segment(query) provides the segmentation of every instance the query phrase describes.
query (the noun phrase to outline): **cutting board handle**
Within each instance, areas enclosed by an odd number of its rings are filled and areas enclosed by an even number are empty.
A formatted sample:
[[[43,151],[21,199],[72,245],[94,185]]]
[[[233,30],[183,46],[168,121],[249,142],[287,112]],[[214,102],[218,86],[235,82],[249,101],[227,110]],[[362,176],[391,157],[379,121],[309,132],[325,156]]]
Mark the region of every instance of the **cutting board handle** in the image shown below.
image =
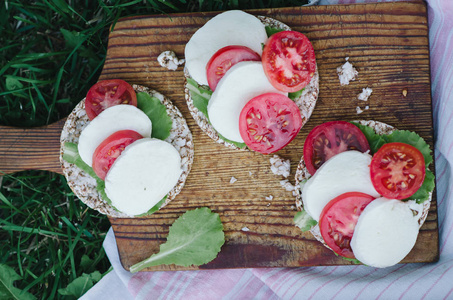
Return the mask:
[[[62,174],[62,171],[59,160],[60,146],[60,137],[63,126],[65,122],[65,118],[52,124],[45,126],[33,128],[23,128],[4,126],[0,126],[0,175],[12,173],[25,170],[45,170]]]

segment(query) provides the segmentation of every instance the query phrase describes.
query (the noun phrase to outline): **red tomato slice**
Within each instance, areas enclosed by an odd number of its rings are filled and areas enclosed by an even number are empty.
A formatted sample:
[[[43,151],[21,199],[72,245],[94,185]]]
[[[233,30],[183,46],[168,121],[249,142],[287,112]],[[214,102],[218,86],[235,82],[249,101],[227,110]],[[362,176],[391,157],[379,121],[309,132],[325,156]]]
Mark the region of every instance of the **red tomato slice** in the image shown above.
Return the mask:
[[[324,208],[320,216],[319,224],[321,235],[326,243],[335,253],[348,258],[355,258],[351,248],[350,244],[359,216],[368,204],[376,198],[360,192],[348,192],[337,197],[330,201]]]
[[[420,188],[424,181],[426,169],[423,154],[416,148],[408,144],[395,142],[384,144],[373,156],[370,166],[370,172],[373,185],[378,193],[387,198],[392,199],[404,199],[410,197]]]
[[[370,149],[368,141],[360,129],[351,123],[344,121],[330,121],[317,126],[309,133],[304,143],[303,155],[306,166],[312,176],[322,164],[333,156],[342,152],[349,150],[357,150],[363,152],[369,151]]]
[[[99,145],[96,149],[93,155],[93,169],[96,174],[104,181],[107,173],[114,162],[125,148],[127,146],[139,139],[143,138],[140,134],[134,131],[130,130],[122,130],[112,134]]]
[[[263,51],[262,59],[264,70],[270,82],[277,89],[286,92],[295,92],[300,90],[306,86],[314,75],[316,68],[315,52],[312,45],[306,36],[301,33],[293,31],[283,31],[271,35],[266,44]]]
[[[302,119],[298,106],[290,99],[283,95],[275,93],[267,93],[258,96],[250,100],[244,107],[241,112],[239,119],[239,128],[241,136],[244,141],[249,148],[260,153],[267,154],[275,152],[281,149],[291,142],[298,133],[302,126]]]
[[[261,59],[260,55],[255,52],[248,47],[242,46],[233,45],[231,46],[227,46],[220,49],[213,55],[207,64],[206,68],[207,70],[207,76],[208,84],[212,91],[214,91],[219,81],[230,68],[237,63],[243,61],[260,61]]]
[[[107,80],[98,82],[90,88],[86,96],[85,105],[86,113],[90,120],[92,120],[100,113],[107,108],[119,104],[128,104],[137,106],[137,101],[135,92],[131,85],[123,80],[117,79]]]

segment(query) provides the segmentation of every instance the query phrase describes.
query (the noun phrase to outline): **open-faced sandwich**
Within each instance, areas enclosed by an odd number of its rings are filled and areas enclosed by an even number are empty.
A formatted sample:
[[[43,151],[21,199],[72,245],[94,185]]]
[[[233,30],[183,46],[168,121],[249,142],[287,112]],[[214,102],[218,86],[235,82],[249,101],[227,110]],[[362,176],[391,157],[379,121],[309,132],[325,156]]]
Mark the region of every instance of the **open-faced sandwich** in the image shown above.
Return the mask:
[[[67,119],[60,138],[61,145],[60,160],[64,174],[74,194],[90,207],[110,216],[117,217],[131,217],[153,213],[167,204],[180,192],[190,171],[194,154],[192,135],[182,114],[168,99],[158,92],[139,85],[132,86],[122,80],[105,80],[97,83],[88,91],[87,96],[74,109]]]
[[[296,225],[303,230],[309,230],[319,241],[339,255],[349,259],[355,259],[364,264],[375,267],[387,267],[399,263],[411,250],[416,242],[419,230],[427,216],[434,187],[434,175],[429,169],[432,159],[429,146],[417,133],[396,129],[384,123],[373,121],[359,121],[355,122],[333,121],[316,126],[308,135],[304,145],[303,156],[296,172],[296,204],[299,211],[295,218]]]
[[[293,31],[286,25],[274,19],[260,16],[256,17],[243,11],[233,10],[217,15],[196,31],[187,44],[185,50],[185,95],[189,110],[200,128],[215,141],[233,149],[249,149],[266,154],[276,152],[291,142],[310,117],[315,106],[319,89],[319,79],[313,47],[307,37],[301,33]]]

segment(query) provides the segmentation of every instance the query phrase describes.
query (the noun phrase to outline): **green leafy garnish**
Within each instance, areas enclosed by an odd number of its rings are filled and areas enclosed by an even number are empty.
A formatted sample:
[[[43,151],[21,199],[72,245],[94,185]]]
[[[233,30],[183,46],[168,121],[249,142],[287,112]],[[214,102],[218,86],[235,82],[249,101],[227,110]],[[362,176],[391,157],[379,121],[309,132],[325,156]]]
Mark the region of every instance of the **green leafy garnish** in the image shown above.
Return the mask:
[[[371,151],[372,154],[376,153],[378,149],[384,145],[386,143],[387,143],[385,135],[380,135],[375,132],[374,129],[368,126],[359,124],[360,123],[352,122],[352,124],[353,124],[359,128],[363,133],[368,141]]]
[[[433,173],[428,169],[426,169],[426,171],[425,178],[421,187],[410,197],[404,200],[416,200],[417,203],[422,203],[427,200],[429,199],[429,197],[430,193],[434,190],[435,184],[435,177]]]
[[[284,29],[278,28],[267,26],[265,26],[265,29],[268,37],[269,37],[274,34],[279,32],[284,31]]]
[[[431,151],[429,145],[425,142],[423,138],[418,135],[417,133],[406,130],[396,130],[387,136],[387,140],[390,144],[390,142],[399,142],[408,144],[413,146],[419,150],[422,154],[424,158],[426,167],[430,165],[433,160],[431,155]]]
[[[303,88],[300,90],[295,92],[289,93],[288,94],[288,98],[289,98],[294,101],[301,96],[305,88]]]
[[[102,277],[101,273],[99,271],[95,271],[94,273],[88,274],[83,273],[81,276],[73,280],[66,288],[62,288],[58,289],[58,294],[65,296],[72,296],[78,299],[90,289],[95,283],[99,281]]]
[[[152,137],[158,139],[165,140],[170,134],[172,126],[172,120],[168,114],[165,105],[160,102],[160,100],[155,97],[151,97],[148,93],[144,92],[138,92],[137,95],[137,107],[145,113],[150,119],[152,123]]]
[[[4,264],[0,264],[0,298],[3,299],[18,299],[16,300],[22,299],[26,300],[31,299],[37,299],[33,295],[27,292],[23,291],[19,289],[14,286],[14,281],[22,279],[22,277],[17,274],[14,269]]]
[[[295,225],[300,228],[303,232],[308,231],[312,228],[317,225],[317,221],[312,218],[305,210],[303,210],[301,211],[296,213],[293,220],[294,220]]]
[[[208,88],[200,86],[199,86],[197,82],[191,78],[187,78],[187,88],[189,89],[192,100],[195,107],[205,115],[208,119],[209,120],[208,116],[207,107],[212,94],[212,91]]]
[[[166,265],[173,264],[181,266],[201,265],[210,262],[216,257],[225,241],[223,227],[218,214],[212,212],[207,206],[186,212],[175,221],[170,228],[166,242],[160,246],[160,251],[148,258],[130,267],[130,271],[134,273],[148,267],[165,264]]]

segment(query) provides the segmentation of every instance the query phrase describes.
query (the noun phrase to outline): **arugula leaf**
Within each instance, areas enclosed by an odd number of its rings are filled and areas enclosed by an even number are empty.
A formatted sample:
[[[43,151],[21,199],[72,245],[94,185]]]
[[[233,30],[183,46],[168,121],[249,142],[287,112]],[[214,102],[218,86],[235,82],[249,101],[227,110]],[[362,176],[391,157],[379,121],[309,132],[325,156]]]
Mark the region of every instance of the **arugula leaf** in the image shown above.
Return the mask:
[[[134,273],[148,267],[164,264],[166,265],[173,264],[181,266],[200,265],[205,264],[211,261],[216,257],[225,241],[223,227],[218,214],[212,212],[207,206],[186,212],[175,221],[170,228],[166,242],[160,246],[160,252],[130,267],[130,271]]]
[[[298,212],[297,212],[294,217],[294,222],[296,226],[300,228],[303,232],[308,231],[316,225],[317,225],[317,221],[312,218],[305,210],[303,210]]]
[[[165,105],[160,102],[156,97],[151,97],[148,93],[144,92],[138,92],[137,95],[137,107],[145,113],[150,119],[152,123],[152,137],[158,139],[165,140],[170,134],[172,126],[172,119],[168,116],[167,111]]]
[[[386,137],[385,135],[380,135],[375,132],[374,129],[368,126],[359,124],[359,123],[354,122],[350,122],[359,128],[363,133],[368,141],[371,151],[372,154],[376,153],[379,148],[383,146],[387,142]]]
[[[426,169],[426,173],[425,178],[421,187],[410,197],[404,200],[416,200],[416,202],[420,204],[429,199],[429,193],[433,191],[435,186],[435,177],[433,173],[428,169]]]
[[[83,273],[81,276],[73,280],[66,288],[62,288],[58,289],[58,294],[65,296],[73,296],[78,299],[90,289],[95,283],[99,281],[102,277],[101,273],[99,271],[95,271],[94,273],[88,274]]]
[[[265,26],[265,29],[268,37],[269,37],[274,34],[280,32],[285,30],[283,29],[267,26]]]
[[[217,133],[221,139],[222,139],[226,142],[233,144],[237,147],[242,149],[246,147],[246,144],[245,143],[235,142],[237,141],[232,141],[228,139],[227,139],[221,135],[221,134],[217,132]]]
[[[32,299],[37,299],[33,295],[27,292],[14,287],[14,281],[22,279],[22,277],[17,274],[14,269],[4,264],[0,264],[0,298],[3,299],[27,300]]]
[[[399,142],[408,144],[413,146],[419,150],[423,154],[425,162],[426,168],[430,165],[433,160],[431,154],[431,150],[428,144],[424,140],[424,139],[414,132],[406,130],[397,130],[390,134],[387,138],[388,142]]]

